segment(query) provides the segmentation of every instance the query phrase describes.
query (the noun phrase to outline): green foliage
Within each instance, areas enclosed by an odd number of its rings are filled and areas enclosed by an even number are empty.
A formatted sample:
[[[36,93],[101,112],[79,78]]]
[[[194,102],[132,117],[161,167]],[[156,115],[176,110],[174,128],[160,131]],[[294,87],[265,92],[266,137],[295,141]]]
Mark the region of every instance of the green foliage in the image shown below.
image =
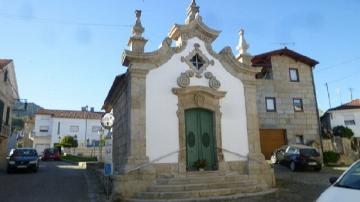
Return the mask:
[[[330,163],[335,163],[339,160],[340,156],[339,154],[333,151],[327,151],[323,153],[323,159],[325,164]]]
[[[12,121],[12,125],[14,129],[18,130],[22,130],[24,127],[24,120],[21,118],[13,118]]]
[[[347,138],[351,139],[349,138],[353,137],[354,133],[353,132],[350,128],[342,126],[337,126],[333,128],[333,132],[334,136],[338,136]]]
[[[65,136],[61,139],[60,144],[63,147],[67,148],[71,148],[78,147],[78,143],[76,139],[72,136],[68,136],[70,135],[66,136]]]
[[[67,154],[66,156],[64,155],[61,156],[62,161],[63,160],[75,162],[90,162],[97,161],[97,158],[95,157],[84,157],[71,155]]]
[[[204,168],[208,165],[207,164],[206,160],[202,160],[198,159],[195,163],[194,161],[194,167],[198,168],[196,169]]]
[[[16,148],[23,148],[24,146],[22,142],[17,142],[16,144]]]

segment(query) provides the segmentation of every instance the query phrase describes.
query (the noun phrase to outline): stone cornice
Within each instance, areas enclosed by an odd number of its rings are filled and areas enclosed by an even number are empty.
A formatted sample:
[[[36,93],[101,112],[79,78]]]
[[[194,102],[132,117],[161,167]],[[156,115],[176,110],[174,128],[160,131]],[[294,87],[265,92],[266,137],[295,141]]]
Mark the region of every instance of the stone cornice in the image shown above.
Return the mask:
[[[219,59],[221,63],[225,63],[227,64],[235,70],[236,72],[249,75],[254,75],[254,80],[256,74],[261,72],[261,68],[252,67],[243,63],[241,63],[237,60],[236,59],[230,47],[226,47],[220,51],[217,58]]]
[[[157,50],[152,52],[142,53],[137,53],[129,50],[125,50],[122,55],[122,62],[123,66],[129,67],[131,63],[132,64],[136,63],[143,64],[152,64],[158,67],[165,63],[166,62],[176,53],[180,52],[185,49],[186,45],[186,42],[181,43],[181,45],[177,47],[170,47],[172,41],[170,38],[166,37],[163,41],[161,47]],[[153,69],[149,67],[149,70]]]
[[[172,91],[174,94],[179,95],[183,95],[188,94],[192,92],[200,92],[208,95],[213,97],[217,99],[223,98],[226,94],[226,92],[222,91],[215,90],[211,88],[203,86],[188,86],[190,87],[182,88],[173,88]]]
[[[175,24],[172,28],[168,35],[171,39],[176,40],[180,37],[184,40],[183,38],[187,39],[196,36],[205,41],[209,43],[211,43],[217,38],[220,33],[220,31],[216,30],[210,28],[202,22],[202,20],[201,16],[197,16],[195,19],[188,24],[183,25]]]

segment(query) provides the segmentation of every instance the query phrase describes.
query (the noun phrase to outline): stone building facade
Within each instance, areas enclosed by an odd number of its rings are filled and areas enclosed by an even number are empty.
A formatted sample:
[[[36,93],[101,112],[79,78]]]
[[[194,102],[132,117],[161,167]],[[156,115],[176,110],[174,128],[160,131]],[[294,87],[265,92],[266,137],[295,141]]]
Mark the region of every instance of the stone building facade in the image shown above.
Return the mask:
[[[318,62],[314,60],[289,49],[285,48],[254,56],[252,59],[252,65],[263,68],[261,73],[257,75],[257,105],[259,120],[259,126],[261,130],[261,136],[264,141],[272,141],[267,136],[277,132],[283,134],[285,139],[283,143],[293,144],[297,143],[302,144],[315,144],[320,147],[319,124],[319,120],[314,81],[313,74],[313,69]],[[274,147],[278,146],[276,143],[272,143]]]
[[[113,199],[151,200],[182,198],[185,200],[206,199],[214,196],[233,199],[241,193],[258,192],[270,192],[275,185],[274,172],[265,161],[260,148],[258,117],[256,102],[256,75],[262,69],[251,67],[250,57],[246,51],[248,46],[243,38],[243,31],[240,32],[239,55],[235,57],[228,46],[218,53],[212,50],[212,44],[220,33],[204,24],[199,13],[199,8],[193,0],[187,11],[187,18],[184,25],[175,24],[157,51],[143,52],[147,40],[142,36],[144,29],[141,23],[141,11],[136,11],[136,20],[129,42],[130,49],[123,52],[123,66],[127,67],[127,72],[116,77],[103,106],[107,112],[113,111],[115,119],[113,127],[113,164],[114,176]]]
[[[7,160],[6,159],[8,147],[8,138],[11,132],[12,108],[16,99],[19,99],[18,89],[13,60],[5,59],[0,59],[0,169],[5,169]]]

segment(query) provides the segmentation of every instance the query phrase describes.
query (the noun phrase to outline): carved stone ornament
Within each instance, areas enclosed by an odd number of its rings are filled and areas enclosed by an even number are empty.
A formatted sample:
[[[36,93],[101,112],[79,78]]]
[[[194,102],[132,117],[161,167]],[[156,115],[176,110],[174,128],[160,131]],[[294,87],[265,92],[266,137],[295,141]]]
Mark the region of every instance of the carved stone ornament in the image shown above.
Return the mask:
[[[191,70],[186,71],[185,73],[181,73],[181,75],[177,78],[177,82],[178,86],[184,88],[190,85],[190,77],[193,77],[194,76],[194,72]]]
[[[199,92],[195,94],[194,97],[194,101],[197,106],[202,106],[204,104],[205,100],[205,96],[200,94]]]
[[[209,87],[214,89],[216,90],[220,88],[221,84],[219,80],[217,80],[215,76],[212,76],[214,75],[210,72],[207,72],[204,74],[205,78],[209,79]]]
[[[189,53],[189,55],[184,57],[184,56],[181,57],[181,61],[186,63],[190,68],[190,69],[194,71],[197,78],[201,78],[203,73],[209,65],[214,65],[214,60],[210,60],[204,55],[200,49],[200,45],[196,43],[195,45],[194,43],[194,50]]]

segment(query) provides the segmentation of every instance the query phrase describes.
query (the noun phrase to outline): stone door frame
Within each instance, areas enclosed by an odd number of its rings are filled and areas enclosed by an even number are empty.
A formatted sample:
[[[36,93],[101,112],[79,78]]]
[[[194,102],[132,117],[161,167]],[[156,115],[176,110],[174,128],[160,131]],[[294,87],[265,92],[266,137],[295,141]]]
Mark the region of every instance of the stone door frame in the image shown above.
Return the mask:
[[[178,156],[179,172],[182,173],[187,173],[186,164],[186,145],[185,122],[185,110],[193,108],[201,108],[209,110],[214,113],[214,130],[216,141],[216,154],[218,166],[218,170],[224,170],[225,168],[224,156],[222,151],[221,122],[220,99],[225,96],[226,92],[220,91],[215,90],[208,87],[200,86],[190,86],[192,87],[180,88],[173,88],[172,90],[174,94],[178,96],[178,107],[177,114],[179,122],[179,152]]]

